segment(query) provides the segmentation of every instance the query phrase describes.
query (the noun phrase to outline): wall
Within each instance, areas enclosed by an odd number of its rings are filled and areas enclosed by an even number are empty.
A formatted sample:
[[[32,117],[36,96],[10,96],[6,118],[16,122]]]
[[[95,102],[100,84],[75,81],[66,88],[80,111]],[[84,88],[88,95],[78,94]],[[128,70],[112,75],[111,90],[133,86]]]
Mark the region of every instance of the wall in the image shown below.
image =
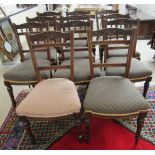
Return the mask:
[[[148,15],[155,17],[155,4],[132,4],[132,6],[134,6],[139,10],[146,13],[146,14],[150,14]]]
[[[36,16],[36,12],[44,12],[45,10],[45,5],[43,5],[39,4],[38,6],[31,9],[29,9],[18,14],[11,16],[10,18],[12,22],[13,23],[17,24],[21,24],[26,22],[26,17],[28,17],[32,18]],[[15,10],[14,7],[15,9],[15,4],[13,5],[9,5],[5,6],[5,10],[3,5],[3,8],[7,14],[7,10],[11,7],[14,8],[11,10]],[[1,54],[0,55],[0,64],[2,64],[2,62],[6,60],[6,57]],[[23,37],[21,42],[26,46],[27,46],[26,43],[25,37],[24,39]]]

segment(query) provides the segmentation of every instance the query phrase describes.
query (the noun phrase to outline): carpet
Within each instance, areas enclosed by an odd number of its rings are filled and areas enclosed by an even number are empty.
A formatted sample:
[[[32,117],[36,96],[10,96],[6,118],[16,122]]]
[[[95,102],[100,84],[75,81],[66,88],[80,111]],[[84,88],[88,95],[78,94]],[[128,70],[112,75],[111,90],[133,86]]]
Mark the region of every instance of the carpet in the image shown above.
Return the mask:
[[[15,112],[12,107],[9,113],[0,130],[0,149],[14,150],[15,149],[57,149],[61,150],[63,149],[67,149],[71,150],[76,149],[94,149],[92,150],[101,149],[112,149],[110,150],[117,149],[155,149],[155,133],[155,86],[151,86],[147,96],[147,100],[150,107],[150,110],[145,121],[145,124],[142,133],[142,138],[146,140],[139,140],[138,146],[134,144],[134,134],[136,127],[136,119],[122,120],[117,120],[117,122],[110,120],[106,120],[94,118],[91,119],[92,126],[91,127],[91,142],[88,144],[83,143],[79,144],[75,138],[76,132],[73,118],[71,118],[59,121],[54,121],[53,123],[45,122],[31,122],[31,127],[34,134],[36,138],[36,145],[32,145],[27,136],[23,128],[23,124],[19,122]],[[23,99],[29,93],[29,89],[21,92],[17,97],[16,100],[19,104]],[[79,95],[82,102],[85,93],[85,89],[79,89]],[[142,92],[144,88],[140,87],[137,89]],[[95,126],[101,126],[98,128]]]

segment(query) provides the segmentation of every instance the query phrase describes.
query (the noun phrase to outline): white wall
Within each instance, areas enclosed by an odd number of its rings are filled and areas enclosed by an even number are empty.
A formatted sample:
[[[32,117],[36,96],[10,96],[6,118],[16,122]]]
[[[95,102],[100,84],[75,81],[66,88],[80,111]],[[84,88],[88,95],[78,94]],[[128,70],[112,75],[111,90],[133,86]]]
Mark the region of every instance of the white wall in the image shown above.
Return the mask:
[[[29,9],[20,13],[10,17],[10,18],[12,22],[17,24],[21,24],[25,22],[26,22],[26,17],[30,17],[31,18],[36,17],[36,12],[43,12],[45,9],[45,5],[40,5],[42,4],[38,5],[38,6],[31,9]]]
[[[26,22],[26,17],[30,17],[31,18],[36,16],[36,12],[44,12],[45,10],[45,5],[39,4],[38,6],[31,9],[29,9],[18,14],[11,16],[10,18],[12,22],[13,23],[17,24],[21,24]],[[9,13],[8,10],[11,6],[12,7],[12,11],[15,11],[15,6],[17,5],[13,4],[15,5],[7,5],[3,6],[3,8],[5,11],[5,12]],[[0,58],[0,64],[2,64],[2,62],[6,59],[1,53]],[[22,38],[21,42],[27,47],[26,41],[25,38]]]
[[[155,17],[155,4],[132,4],[132,6],[134,6],[139,10],[146,13],[147,14],[151,16]]]

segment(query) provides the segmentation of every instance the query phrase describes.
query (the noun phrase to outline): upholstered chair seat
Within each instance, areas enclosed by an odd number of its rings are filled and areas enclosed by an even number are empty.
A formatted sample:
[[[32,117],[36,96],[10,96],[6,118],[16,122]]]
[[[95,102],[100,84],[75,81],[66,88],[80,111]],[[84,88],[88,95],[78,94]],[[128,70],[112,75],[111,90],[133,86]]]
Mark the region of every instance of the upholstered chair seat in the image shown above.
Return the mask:
[[[90,80],[90,68],[89,59],[74,59],[74,74],[75,82],[84,81]],[[55,74],[54,73],[54,77],[61,78],[69,78],[70,76],[70,70],[68,69],[65,69],[61,70],[57,70]],[[101,75],[99,74],[101,74],[99,69],[97,68],[95,68],[94,71],[94,77],[97,77]],[[70,62],[70,60],[66,60],[64,61],[59,65],[68,65]]]
[[[152,72],[149,68],[140,61],[135,58],[132,58],[131,63],[129,74],[129,76],[130,80],[132,78],[140,78],[144,77],[151,76]],[[124,67],[107,67],[106,71],[106,75],[109,76],[123,76],[125,71]],[[107,59],[107,63],[121,63],[126,62],[126,58],[124,57],[112,57]]]
[[[19,64],[12,68],[3,75],[5,81],[18,81],[23,82],[21,81],[25,82],[24,81],[26,82],[31,81],[36,81],[36,76],[32,62],[32,60],[27,60]],[[38,65],[41,64],[39,65],[45,66],[49,66],[50,64],[51,63],[47,60],[43,59],[39,59],[38,61]],[[41,71],[41,76],[46,79],[50,77],[50,71]]]
[[[88,51],[78,51],[74,52],[74,58],[76,59],[87,58],[88,60],[89,56]],[[70,53],[68,52],[64,52],[64,60],[69,59],[70,59]],[[60,55],[59,59],[61,60],[62,59]]]
[[[149,107],[146,101],[143,97],[135,87],[133,83],[129,82],[131,81],[121,76],[111,76],[113,77],[107,76],[103,76],[105,77],[99,77],[92,79],[89,85],[84,102],[84,108],[86,112],[91,112],[91,113],[104,115],[111,116],[123,116],[133,114],[137,114],[141,111],[145,110]]]
[[[50,48],[51,62],[56,62],[57,58],[57,52],[55,48]],[[36,52],[36,55],[37,59],[47,59],[47,52]],[[31,59],[31,55],[30,52],[24,54],[24,59],[26,60],[30,60]]]
[[[87,40],[85,39],[81,39],[77,40],[74,40],[74,47],[87,47]]]
[[[128,50],[126,49],[119,49],[115,50],[110,51],[110,49],[108,55],[110,57],[122,57],[127,56]],[[136,50],[134,57],[136,58],[140,58],[140,53],[137,51]]]
[[[81,105],[80,102],[76,88],[73,82],[67,79],[55,78],[57,79],[52,79],[44,80],[37,84],[35,87],[22,102],[16,109],[16,111],[19,116],[23,116],[39,118],[51,118],[65,116],[80,112]]]

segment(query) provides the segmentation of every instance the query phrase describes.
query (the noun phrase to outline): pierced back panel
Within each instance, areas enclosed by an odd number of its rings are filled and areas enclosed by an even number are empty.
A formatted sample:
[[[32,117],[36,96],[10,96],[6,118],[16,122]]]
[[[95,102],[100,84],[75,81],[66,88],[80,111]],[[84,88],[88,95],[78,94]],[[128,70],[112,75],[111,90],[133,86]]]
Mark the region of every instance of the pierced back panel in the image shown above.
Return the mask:
[[[134,43],[136,38],[136,30],[135,28],[131,29],[127,29],[111,28],[105,28],[105,29],[94,31],[90,31],[90,29],[87,30],[88,35],[88,39],[89,57],[90,66],[91,78],[95,77],[94,76],[94,68],[97,67],[104,67],[106,70],[106,67],[125,67],[124,77],[128,77],[130,68],[132,54],[133,52]],[[115,48],[109,46],[112,45],[114,44],[118,44],[118,45],[122,44],[126,45],[120,48],[122,49],[124,48],[129,50],[127,55],[126,62],[124,63],[116,63],[110,64],[105,61],[102,63],[94,64],[93,61],[92,50],[92,46],[100,45],[105,47],[104,54],[105,58],[108,53],[109,50],[113,50],[113,52],[115,52]],[[118,36],[121,35],[127,35],[129,36],[128,39],[124,40],[118,40],[117,37],[114,37],[114,39],[108,38],[106,37],[109,36]],[[94,38],[97,38],[95,41]]]
[[[70,70],[70,78],[73,82],[74,80],[74,57],[73,53],[74,47],[73,49],[74,39],[74,32],[72,31],[68,32],[50,31],[48,32],[43,32],[39,34],[32,35],[26,34],[28,43],[30,50],[34,67],[38,81],[42,80],[41,79],[40,72],[42,70],[51,70],[64,69],[69,68]],[[64,65],[58,66],[60,65],[42,66],[38,66],[37,60],[35,54],[37,52],[39,52],[38,49],[42,49],[46,48],[50,49],[51,47],[58,48],[61,50],[66,49],[64,48],[69,47],[70,49],[70,65]],[[69,42],[66,42],[66,40],[69,40]]]

